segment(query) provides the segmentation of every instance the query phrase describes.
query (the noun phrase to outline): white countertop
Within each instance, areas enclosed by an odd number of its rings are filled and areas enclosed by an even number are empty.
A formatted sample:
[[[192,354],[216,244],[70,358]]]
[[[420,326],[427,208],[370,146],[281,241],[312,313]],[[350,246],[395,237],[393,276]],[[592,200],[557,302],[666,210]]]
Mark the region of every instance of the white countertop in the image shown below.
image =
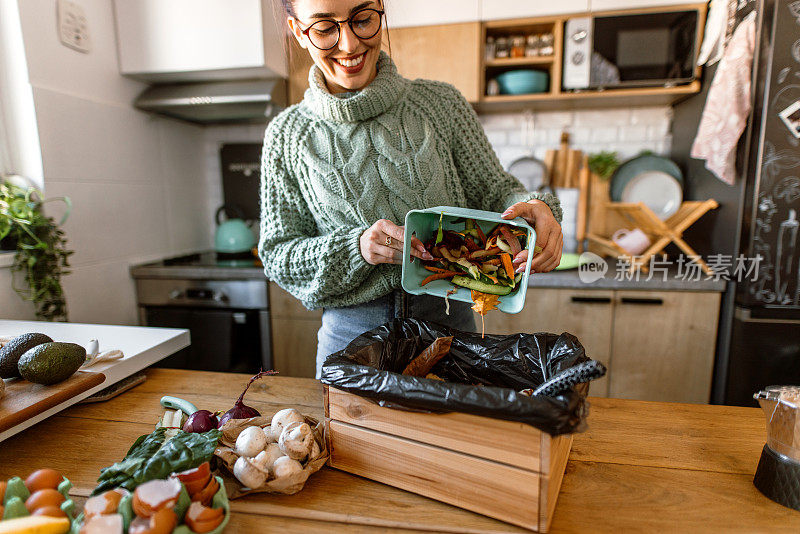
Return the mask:
[[[88,368],[89,371],[102,372],[106,377],[103,383],[52,408],[35,417],[0,434],[1,441],[22,430],[139,371],[188,346],[190,342],[189,330],[164,328],[88,324],[56,322],[0,320],[0,337],[14,336],[29,332],[39,332],[47,335],[55,341],[72,342],[86,347],[90,339],[98,339],[100,351],[119,349],[124,353],[124,358],[116,361],[97,364]]]

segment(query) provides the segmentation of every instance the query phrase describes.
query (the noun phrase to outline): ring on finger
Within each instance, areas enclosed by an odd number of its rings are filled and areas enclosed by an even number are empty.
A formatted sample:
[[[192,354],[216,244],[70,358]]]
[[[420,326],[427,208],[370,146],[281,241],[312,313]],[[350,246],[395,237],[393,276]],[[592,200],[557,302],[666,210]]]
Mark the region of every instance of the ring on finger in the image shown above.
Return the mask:
[[[387,246],[391,246],[392,242],[392,240],[391,236],[387,236],[385,240],[385,245]]]

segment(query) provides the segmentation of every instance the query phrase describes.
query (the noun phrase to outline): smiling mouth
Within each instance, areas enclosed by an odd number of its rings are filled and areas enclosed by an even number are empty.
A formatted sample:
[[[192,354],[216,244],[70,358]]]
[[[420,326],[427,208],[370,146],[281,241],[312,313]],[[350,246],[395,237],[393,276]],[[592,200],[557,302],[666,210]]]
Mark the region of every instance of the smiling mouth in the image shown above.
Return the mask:
[[[364,60],[366,52],[358,56],[353,58],[333,58],[334,61],[340,65],[346,68],[351,68],[359,66]]]

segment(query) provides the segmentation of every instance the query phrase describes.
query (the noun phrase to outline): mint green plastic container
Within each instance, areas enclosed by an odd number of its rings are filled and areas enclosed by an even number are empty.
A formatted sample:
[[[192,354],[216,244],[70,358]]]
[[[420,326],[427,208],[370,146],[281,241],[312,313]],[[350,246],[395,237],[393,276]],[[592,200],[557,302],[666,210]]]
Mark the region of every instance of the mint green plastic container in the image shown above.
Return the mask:
[[[452,222],[461,218],[470,218],[475,220],[484,233],[488,233],[496,224],[502,223],[527,229],[527,245],[529,249],[536,243],[536,232],[520,217],[506,221],[499,213],[455,207],[439,206],[421,210],[412,210],[407,213],[405,223],[404,245],[401,282],[404,290],[412,295],[427,294],[444,298],[448,291],[458,287],[458,291],[448,298],[472,304],[471,292],[468,288],[456,286],[448,280],[435,280],[424,286],[420,286],[421,282],[433,273],[424,269],[418,258],[411,264],[410,247],[411,236],[415,234],[423,243],[436,235],[440,216],[443,212],[443,226],[444,230],[464,231],[464,222]],[[499,297],[499,310],[508,313],[518,313],[523,309],[525,300],[531,262],[533,255],[529,253],[526,267],[519,284],[512,293]]]

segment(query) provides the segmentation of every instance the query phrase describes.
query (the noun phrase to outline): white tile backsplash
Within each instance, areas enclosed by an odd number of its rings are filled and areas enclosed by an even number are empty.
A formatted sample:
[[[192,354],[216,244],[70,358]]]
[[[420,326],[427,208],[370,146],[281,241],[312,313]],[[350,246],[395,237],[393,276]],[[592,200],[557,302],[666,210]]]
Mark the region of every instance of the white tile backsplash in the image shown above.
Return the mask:
[[[127,106],[97,102],[43,88],[34,87],[34,99],[41,146],[46,189],[49,180],[84,182],[156,183],[161,180],[159,154],[159,140],[156,119]]]
[[[480,120],[490,142],[506,170],[517,157],[531,154],[543,160],[547,149],[558,149],[562,131],[570,132],[570,146],[590,154],[602,151],[616,151],[621,159],[627,159],[647,150],[666,155],[671,147],[670,131],[672,111],[668,106],[628,109],[581,110],[570,112],[529,112],[480,115]]]

